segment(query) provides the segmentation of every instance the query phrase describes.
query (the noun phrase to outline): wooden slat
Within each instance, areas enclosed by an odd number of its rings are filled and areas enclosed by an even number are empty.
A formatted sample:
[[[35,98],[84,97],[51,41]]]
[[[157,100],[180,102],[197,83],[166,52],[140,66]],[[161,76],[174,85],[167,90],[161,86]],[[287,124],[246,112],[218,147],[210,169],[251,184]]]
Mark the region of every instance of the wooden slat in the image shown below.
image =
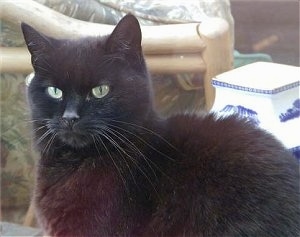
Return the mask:
[[[213,105],[215,97],[215,90],[211,83],[212,78],[221,73],[232,69],[233,63],[233,46],[228,23],[224,20],[220,18],[213,18],[208,21],[202,22],[199,26],[198,30],[200,36],[205,43],[206,47],[202,54],[202,58],[207,66],[204,76],[204,87],[206,103],[206,108],[208,112]]]
[[[205,48],[204,42],[198,34],[197,28],[198,30],[199,23],[190,23],[186,24],[163,25],[153,26],[142,26],[143,39],[142,43],[145,54],[168,54],[191,53],[201,53]]]
[[[205,65],[202,59],[200,54],[184,54],[182,55],[147,55],[145,56],[147,64],[151,73],[173,74],[183,72],[205,72]],[[28,73],[32,72],[32,68],[30,59],[30,55],[26,47],[0,47],[0,72],[13,72]]]
[[[33,68],[32,70],[30,55],[26,47],[0,47],[0,72],[21,73],[28,73],[32,72]]]
[[[168,74],[172,74],[186,72],[204,72],[206,69],[205,62],[204,64],[203,60],[199,54],[187,54],[185,55],[146,55],[146,62],[149,68],[150,72],[155,73]]]
[[[111,33],[114,27],[115,26],[110,25],[81,21],[64,15],[32,0],[24,0],[20,1],[12,0],[0,0],[0,19],[14,23],[14,24],[24,22],[30,25],[39,31],[56,38],[73,38],[85,36],[93,36],[106,35]],[[143,39],[142,43],[145,54],[159,54],[199,52],[203,50],[205,46],[198,35],[197,28],[200,23],[190,23],[186,24],[179,24],[150,26],[142,26]]]

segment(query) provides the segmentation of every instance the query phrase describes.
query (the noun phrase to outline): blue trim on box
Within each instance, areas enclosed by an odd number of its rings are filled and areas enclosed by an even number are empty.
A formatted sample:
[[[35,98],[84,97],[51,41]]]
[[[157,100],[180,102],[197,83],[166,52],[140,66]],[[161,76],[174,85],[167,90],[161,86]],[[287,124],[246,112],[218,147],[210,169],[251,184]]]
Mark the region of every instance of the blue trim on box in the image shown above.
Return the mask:
[[[300,81],[295,82],[272,90],[267,90],[259,89],[248,87],[241,86],[228,83],[224,82],[221,82],[216,80],[212,80],[212,85],[217,86],[238,90],[250,92],[262,94],[275,94],[300,86]]]
[[[300,117],[300,99],[296,99],[293,103],[291,108],[287,109],[285,113],[281,113],[279,116],[279,118],[281,122],[285,122],[292,119]]]
[[[238,106],[227,104],[223,109],[218,112],[223,113],[237,113],[240,117],[249,119],[251,121],[256,125],[259,125],[260,123],[257,112],[255,111],[240,105],[236,105]]]

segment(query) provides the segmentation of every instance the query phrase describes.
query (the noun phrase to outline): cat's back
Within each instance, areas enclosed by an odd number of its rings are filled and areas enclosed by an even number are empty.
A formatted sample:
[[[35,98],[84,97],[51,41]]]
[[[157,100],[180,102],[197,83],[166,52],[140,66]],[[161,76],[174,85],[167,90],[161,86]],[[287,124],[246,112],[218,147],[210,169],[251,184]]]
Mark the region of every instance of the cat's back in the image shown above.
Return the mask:
[[[200,116],[194,115],[179,115],[169,118],[167,124],[168,138],[186,157],[198,157],[200,161],[227,160],[234,163],[235,161],[240,162],[261,163],[267,163],[268,166],[274,163],[285,163],[294,165],[298,164],[296,160],[275,137],[266,131],[255,126],[252,121],[240,118],[238,116],[218,117],[214,114],[209,114]]]
[[[169,186],[162,183],[162,196],[164,197],[161,210],[156,214],[158,219],[157,226],[167,217],[169,223],[176,223],[178,230],[181,234],[211,236],[295,236],[299,233],[299,167],[295,158],[284,149],[280,142],[264,131],[254,127],[251,123],[233,116],[228,118],[216,118],[213,114],[202,117],[191,115],[179,115],[168,119],[168,138],[178,151],[174,153],[177,163],[169,167],[167,182],[173,181],[173,186]],[[170,234],[174,234],[179,232],[166,232]]]

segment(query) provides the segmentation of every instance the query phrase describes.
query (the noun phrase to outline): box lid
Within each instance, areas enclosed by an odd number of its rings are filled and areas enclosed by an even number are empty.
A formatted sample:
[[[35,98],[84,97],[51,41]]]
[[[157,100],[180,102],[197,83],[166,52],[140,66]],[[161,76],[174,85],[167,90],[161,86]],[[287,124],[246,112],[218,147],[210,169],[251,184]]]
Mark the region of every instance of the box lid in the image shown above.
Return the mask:
[[[223,87],[230,88],[236,90],[242,90],[250,92],[266,94],[276,94],[281,92],[295,87],[299,87],[300,83],[300,68],[295,66],[286,65],[267,62],[258,62],[249,64],[224,73],[218,75],[212,80],[212,84],[216,87]]]

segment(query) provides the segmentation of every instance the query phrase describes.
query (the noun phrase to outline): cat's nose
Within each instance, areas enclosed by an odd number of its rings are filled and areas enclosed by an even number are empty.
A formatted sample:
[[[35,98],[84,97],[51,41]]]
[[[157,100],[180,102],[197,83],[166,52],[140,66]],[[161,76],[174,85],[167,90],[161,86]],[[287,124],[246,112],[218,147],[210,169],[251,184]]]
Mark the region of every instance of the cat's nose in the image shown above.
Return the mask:
[[[76,111],[72,111],[66,110],[63,115],[62,118],[62,119],[65,124],[65,125],[70,126],[71,126],[80,118],[77,112]]]

